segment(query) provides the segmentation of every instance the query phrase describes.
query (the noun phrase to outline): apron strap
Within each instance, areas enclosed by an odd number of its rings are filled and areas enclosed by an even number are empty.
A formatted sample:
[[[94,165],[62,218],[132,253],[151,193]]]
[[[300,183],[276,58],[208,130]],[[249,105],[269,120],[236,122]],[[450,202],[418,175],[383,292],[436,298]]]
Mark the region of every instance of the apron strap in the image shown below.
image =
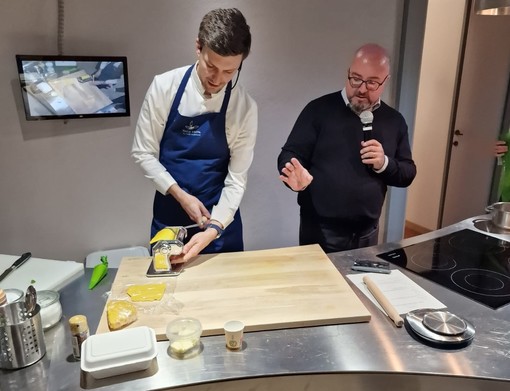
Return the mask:
[[[232,81],[230,81],[227,86],[225,91],[225,95],[220,112],[224,115],[226,116],[226,113],[229,101],[231,95],[232,85]]]
[[[176,94],[174,98],[170,112],[168,118],[173,118],[176,113],[186,86],[194,66],[195,65],[191,65],[186,72],[180,84]]]

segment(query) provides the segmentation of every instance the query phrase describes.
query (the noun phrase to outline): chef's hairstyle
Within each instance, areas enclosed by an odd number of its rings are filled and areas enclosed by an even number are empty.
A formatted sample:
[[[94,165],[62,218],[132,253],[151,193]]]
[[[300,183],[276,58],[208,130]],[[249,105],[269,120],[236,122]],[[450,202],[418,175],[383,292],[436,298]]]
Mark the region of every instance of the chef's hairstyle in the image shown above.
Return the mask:
[[[237,8],[231,8],[227,9],[215,9],[206,14],[203,18],[199,28],[198,41],[201,49],[205,46],[222,56],[233,56],[242,54],[243,60],[249,55],[251,44],[251,36],[250,29],[243,14]]]

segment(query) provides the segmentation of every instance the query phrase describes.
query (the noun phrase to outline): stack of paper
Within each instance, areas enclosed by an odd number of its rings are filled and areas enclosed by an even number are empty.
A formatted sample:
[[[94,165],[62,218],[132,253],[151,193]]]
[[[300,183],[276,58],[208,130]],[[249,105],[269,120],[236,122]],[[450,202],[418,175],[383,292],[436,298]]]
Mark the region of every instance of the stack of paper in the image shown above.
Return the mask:
[[[399,314],[405,314],[410,311],[423,308],[442,309],[447,307],[435,298],[413,281],[398,270],[392,270],[390,274],[372,273],[366,273],[350,274],[345,276],[351,281],[379,308],[384,311],[377,301],[369,291],[362,279],[365,275],[369,275],[379,288],[388,300],[395,308]]]

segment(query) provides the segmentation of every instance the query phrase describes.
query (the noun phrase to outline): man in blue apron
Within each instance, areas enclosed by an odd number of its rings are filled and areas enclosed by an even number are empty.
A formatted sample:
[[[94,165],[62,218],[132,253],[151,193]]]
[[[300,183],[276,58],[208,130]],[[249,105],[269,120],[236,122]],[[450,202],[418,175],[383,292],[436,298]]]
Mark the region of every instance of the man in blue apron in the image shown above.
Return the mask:
[[[248,170],[252,162],[257,130],[257,107],[255,102],[240,85],[236,85],[243,60],[248,56],[251,44],[250,30],[242,13],[235,8],[214,10],[205,15],[200,25],[196,46],[198,60],[195,64],[175,69],[155,77],[147,93],[138,118],[132,151],[132,155],[148,179],[152,180],[156,188],[151,229],[151,238],[165,226],[185,226],[197,223],[200,227],[188,230],[187,242],[181,255],[171,262],[185,262],[200,253],[217,253],[243,250],[242,224],[239,208],[246,186]]]

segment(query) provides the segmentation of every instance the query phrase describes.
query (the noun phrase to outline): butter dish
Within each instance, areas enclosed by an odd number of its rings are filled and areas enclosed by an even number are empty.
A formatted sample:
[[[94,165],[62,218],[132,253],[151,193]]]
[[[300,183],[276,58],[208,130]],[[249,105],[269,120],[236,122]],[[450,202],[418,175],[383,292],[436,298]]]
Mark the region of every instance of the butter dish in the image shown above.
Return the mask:
[[[98,334],[90,336],[83,342],[81,356],[81,369],[86,372],[96,379],[100,379],[132,372],[144,370],[149,368],[153,359],[157,356],[157,351],[155,331],[151,328],[143,326],[132,328],[124,329],[103,334]]]

